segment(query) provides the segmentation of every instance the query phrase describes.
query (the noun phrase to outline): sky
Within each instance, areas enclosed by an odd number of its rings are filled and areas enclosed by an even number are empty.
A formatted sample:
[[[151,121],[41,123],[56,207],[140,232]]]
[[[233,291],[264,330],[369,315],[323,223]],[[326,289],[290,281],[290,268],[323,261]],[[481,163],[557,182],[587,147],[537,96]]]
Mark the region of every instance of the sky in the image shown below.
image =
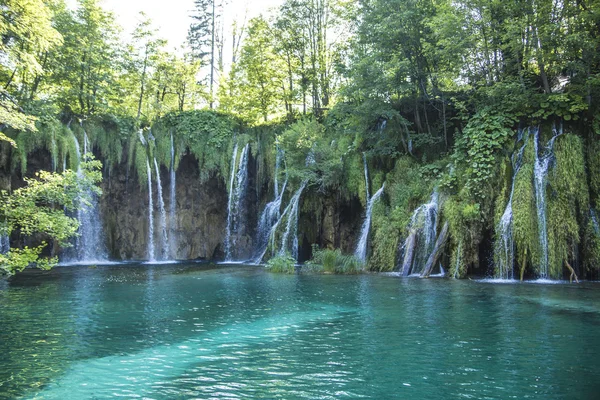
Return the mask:
[[[123,27],[126,39],[140,20],[139,12],[143,10],[153,22],[154,26],[160,30],[158,36],[168,40],[170,49],[179,48],[185,41],[191,20],[189,15],[194,5],[194,0],[101,0],[102,7],[113,12],[119,25]],[[281,4],[283,0],[227,0],[224,10],[225,24],[225,35],[226,39],[231,35],[227,34],[234,20],[243,21],[246,11],[248,19],[257,16],[262,13],[266,14],[268,10]],[[77,0],[66,0],[70,7],[75,7]]]

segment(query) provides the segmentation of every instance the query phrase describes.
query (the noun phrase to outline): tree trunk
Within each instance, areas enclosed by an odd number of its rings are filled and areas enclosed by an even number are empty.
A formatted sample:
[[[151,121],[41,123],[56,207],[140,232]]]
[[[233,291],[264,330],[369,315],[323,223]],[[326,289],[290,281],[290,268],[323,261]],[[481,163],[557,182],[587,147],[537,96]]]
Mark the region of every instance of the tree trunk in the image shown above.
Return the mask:
[[[574,278],[576,282],[576,283],[580,283],[579,282],[578,278],[574,270],[568,262],[569,261],[565,261],[565,263],[567,267],[571,274],[570,275],[570,282],[571,284]]]
[[[140,93],[138,101],[137,117],[138,121],[140,119],[143,102],[143,99],[145,91],[145,82],[148,60],[148,45],[147,43],[145,50],[145,55],[142,74],[141,78],[140,87]]]
[[[437,263],[444,249],[448,239],[449,225],[447,221],[443,227],[436,241],[434,249],[430,255],[423,271],[421,277],[426,278],[430,276],[432,271],[434,267]]]
[[[211,29],[212,33],[211,42],[211,61],[210,66],[211,64],[210,79],[210,109],[213,109],[214,105],[213,98],[213,94],[214,72],[215,38],[215,1],[217,0],[212,0],[212,25]]]
[[[402,275],[407,277],[410,273],[410,270],[412,265],[416,244],[416,231],[412,229],[406,242],[404,260],[403,258]]]

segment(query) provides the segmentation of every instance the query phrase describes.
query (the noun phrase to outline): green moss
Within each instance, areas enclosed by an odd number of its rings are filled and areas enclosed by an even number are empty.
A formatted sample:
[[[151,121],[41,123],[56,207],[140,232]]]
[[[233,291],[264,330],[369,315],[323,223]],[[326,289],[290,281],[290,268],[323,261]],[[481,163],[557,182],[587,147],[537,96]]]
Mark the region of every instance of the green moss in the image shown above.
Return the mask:
[[[371,241],[373,252],[368,261],[368,269],[372,271],[391,271],[395,269],[397,262],[398,242],[399,244],[401,230],[398,222],[388,216],[386,208],[382,201],[374,205],[372,218]]]
[[[577,136],[568,134],[557,138],[555,145],[555,166],[549,174],[548,185],[548,200],[547,215],[548,227],[549,277],[556,278],[561,278],[563,274],[563,269],[566,262],[572,263],[576,246],[580,243],[580,234],[579,221],[587,220],[589,205],[589,193],[584,160],[583,141]]]
[[[583,239],[583,244],[582,246],[584,258],[584,266],[587,272],[600,271],[600,230],[598,226],[594,226],[594,222],[591,217],[586,224]]]
[[[456,245],[454,245],[451,255],[449,270],[449,276],[456,278],[464,278],[467,274],[467,265],[464,261],[465,257],[464,253],[463,244],[464,243],[460,242]]]
[[[467,267],[478,263],[478,246],[482,239],[483,222],[479,203],[475,203],[461,192],[453,196],[449,196],[444,202],[442,206],[442,217],[448,224],[452,247],[452,256],[449,274],[458,278],[463,278],[466,274]]]
[[[515,243],[515,256],[517,264],[521,277],[528,267],[537,268],[540,263],[540,246],[538,233],[535,191],[533,181],[533,164],[528,163],[523,165],[516,176],[513,200],[513,235]]]
[[[134,161],[134,167],[137,174],[140,189],[147,187],[143,184],[148,180],[148,170],[147,166],[148,160],[148,155],[147,148],[139,141],[135,144]]]
[[[587,146],[587,159],[589,175],[589,179],[590,187],[592,194],[592,198],[596,199],[600,198],[600,140],[590,140]],[[598,207],[598,203],[596,203],[596,207]]]
[[[156,139],[157,149],[157,161],[168,167],[170,163],[170,138],[173,133],[176,149],[176,155],[182,155],[187,150],[198,159],[201,181],[205,182],[212,176],[217,175],[226,178],[229,173],[234,137],[241,147],[252,140],[250,136],[241,134],[236,121],[230,116],[212,111],[202,110],[204,111],[193,111],[168,114],[155,123],[152,129],[152,133]]]

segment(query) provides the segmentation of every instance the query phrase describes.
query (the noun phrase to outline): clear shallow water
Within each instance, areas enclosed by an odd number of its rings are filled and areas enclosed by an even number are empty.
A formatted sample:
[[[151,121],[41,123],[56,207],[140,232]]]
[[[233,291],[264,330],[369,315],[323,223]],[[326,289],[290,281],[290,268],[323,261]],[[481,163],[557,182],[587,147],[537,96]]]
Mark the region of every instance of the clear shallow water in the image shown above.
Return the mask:
[[[128,265],[122,266],[90,267],[60,267],[50,272],[30,271],[0,283],[0,398],[72,399],[137,398],[165,399],[192,398],[383,398],[596,399],[600,393],[600,287],[596,282],[579,285],[503,284],[468,281],[405,279],[388,275],[342,276],[291,276],[266,273],[261,267],[190,265]]]

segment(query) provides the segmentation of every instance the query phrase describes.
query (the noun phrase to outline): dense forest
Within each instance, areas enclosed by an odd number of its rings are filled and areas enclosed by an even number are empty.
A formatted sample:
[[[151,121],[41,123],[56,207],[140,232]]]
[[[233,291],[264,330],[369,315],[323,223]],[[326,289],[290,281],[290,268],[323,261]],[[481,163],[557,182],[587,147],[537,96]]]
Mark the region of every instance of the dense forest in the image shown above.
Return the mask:
[[[36,261],[43,268],[56,263],[57,250],[75,236],[81,221],[75,216],[78,205],[93,203],[100,190],[94,185],[102,180],[104,193],[113,193],[123,175],[125,190],[146,199],[163,216],[174,203],[152,202],[152,195],[171,172],[197,168],[198,181],[214,196],[224,191],[228,209],[219,221],[225,234],[203,258],[246,258],[242,247],[264,247],[256,261],[284,271],[297,261],[307,261],[306,267],[334,272],[391,271],[428,276],[436,269],[458,278],[473,274],[504,278],[597,279],[600,266],[600,233],[596,213],[600,196],[600,5],[599,0],[456,0],[287,0],[268,16],[236,21],[232,27],[223,27],[222,5],[216,0],[196,0],[186,47],[172,53],[151,21],[142,14],[140,23],[126,41],[114,17],[95,0],[79,0],[75,10],[60,0],[2,0],[0,10],[0,102],[3,203],[0,212],[2,234],[10,244],[0,256],[3,271],[13,273]],[[237,190],[246,178],[245,164],[251,165],[252,197]],[[146,231],[154,255],[154,216],[151,211]],[[235,207],[250,208],[245,225],[235,215]],[[367,236],[359,238],[361,220],[366,214]],[[326,218],[342,220],[332,225],[342,229],[326,229]],[[53,170],[34,178],[35,169]],[[124,254],[110,255],[135,258],[135,252]]]

